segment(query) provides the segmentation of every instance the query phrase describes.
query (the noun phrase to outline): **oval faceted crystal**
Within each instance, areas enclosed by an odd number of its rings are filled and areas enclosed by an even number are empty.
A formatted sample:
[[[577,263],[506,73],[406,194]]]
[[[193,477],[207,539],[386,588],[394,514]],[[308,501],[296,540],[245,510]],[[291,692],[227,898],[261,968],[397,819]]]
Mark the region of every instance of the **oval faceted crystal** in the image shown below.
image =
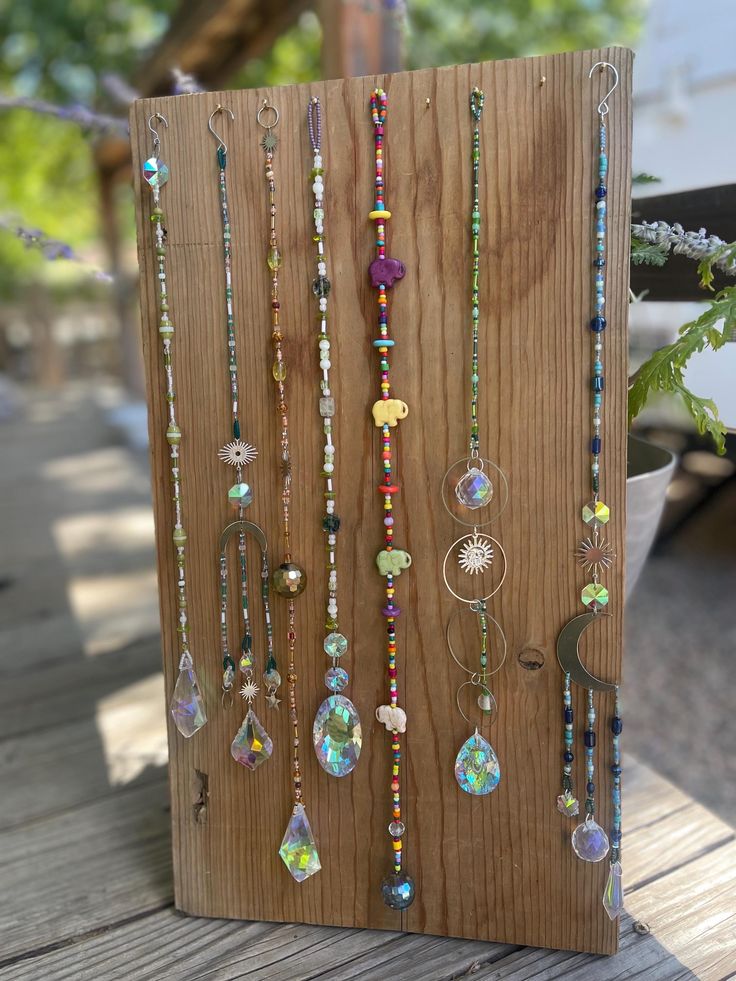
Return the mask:
[[[578,857],[584,861],[593,862],[601,861],[609,852],[609,841],[604,829],[600,827],[591,815],[586,815],[585,821],[577,826],[572,833],[572,847]]]
[[[473,795],[487,795],[497,787],[500,780],[500,765],[494,750],[485,738],[476,732],[464,743],[457,755],[455,763],[455,775],[459,785],[463,791]]]
[[[315,718],[313,729],[313,742],[318,761],[327,773],[340,777],[349,774],[357,763],[362,747],[362,726],[356,709],[352,702],[344,696],[336,694],[328,697],[321,705]]]

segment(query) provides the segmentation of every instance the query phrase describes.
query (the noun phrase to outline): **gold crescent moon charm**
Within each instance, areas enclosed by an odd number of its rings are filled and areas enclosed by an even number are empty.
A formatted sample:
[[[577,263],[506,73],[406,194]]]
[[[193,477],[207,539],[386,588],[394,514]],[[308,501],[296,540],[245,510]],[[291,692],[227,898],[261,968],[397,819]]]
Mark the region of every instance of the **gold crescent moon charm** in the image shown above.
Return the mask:
[[[259,526],[252,522],[243,520],[238,520],[228,525],[223,531],[220,538],[220,552],[224,551],[228,541],[233,534],[237,532],[250,533],[256,538],[262,552],[265,553],[267,549],[267,544],[265,536],[263,532]]]
[[[580,638],[589,625],[594,621],[611,614],[599,612],[595,613],[590,612],[575,617],[564,626],[558,637],[557,644],[557,657],[563,672],[570,675],[571,681],[584,688],[604,692],[615,691],[616,685],[604,682],[597,678],[585,669],[580,660],[579,647]]]

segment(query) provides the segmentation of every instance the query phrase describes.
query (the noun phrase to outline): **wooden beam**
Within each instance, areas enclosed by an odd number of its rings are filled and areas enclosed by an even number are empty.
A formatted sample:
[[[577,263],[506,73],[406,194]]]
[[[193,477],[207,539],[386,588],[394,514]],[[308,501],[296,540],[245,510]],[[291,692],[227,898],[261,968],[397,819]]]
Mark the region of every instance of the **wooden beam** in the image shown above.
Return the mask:
[[[632,203],[632,223],[663,220],[670,224],[677,222],[687,230],[707,229],[708,233],[718,236],[726,241],[736,241],[736,184],[636,199]],[[696,265],[692,260],[680,255],[672,255],[664,267],[633,266],[631,272],[631,287],[636,295],[647,291],[646,300],[665,301],[698,301],[707,299],[710,294],[699,287]],[[713,289],[721,289],[734,280],[716,272]]]

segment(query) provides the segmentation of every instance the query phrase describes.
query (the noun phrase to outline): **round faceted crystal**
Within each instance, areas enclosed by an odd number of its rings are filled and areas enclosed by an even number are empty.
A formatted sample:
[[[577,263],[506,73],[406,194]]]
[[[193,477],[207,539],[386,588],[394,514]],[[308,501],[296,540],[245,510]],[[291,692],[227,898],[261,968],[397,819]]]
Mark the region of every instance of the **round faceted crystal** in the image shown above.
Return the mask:
[[[394,839],[399,839],[405,834],[405,827],[403,823],[399,821],[392,821],[388,827],[389,834]]]
[[[144,178],[151,187],[161,187],[169,180],[169,168],[159,158],[151,157],[144,162],[143,169]]]
[[[345,654],[348,648],[348,641],[346,637],[340,633],[336,632],[332,632],[324,639],[324,650],[328,656],[338,658]]]
[[[273,687],[278,688],[282,681],[280,673],[275,669],[272,669],[264,672],[263,677],[265,684],[269,687]]]
[[[581,599],[584,605],[594,609],[602,607],[608,604],[609,598],[609,594],[607,588],[599,583],[589,583],[583,589],[581,593]]]
[[[384,903],[391,909],[400,910],[408,908],[414,900],[415,888],[412,878],[406,873],[393,873],[383,879],[381,885],[381,892]]]
[[[457,755],[455,763],[455,775],[458,783],[462,790],[473,795],[486,795],[493,791],[499,784],[501,773],[498,759],[492,747],[485,738],[476,732],[464,743]]]
[[[318,761],[326,772],[337,777],[348,775],[353,769],[359,758],[362,746],[362,728],[357,711],[350,699],[338,694],[332,694],[324,701],[317,712],[313,727],[313,742]]]
[[[607,523],[610,517],[610,509],[603,501],[591,501],[582,508],[582,517],[584,522],[592,528],[598,528]]]
[[[583,860],[590,862],[599,862],[608,854],[609,848],[608,838],[603,828],[599,826],[591,815],[587,815],[584,822],[578,825],[572,833],[572,847],[578,857]]]
[[[493,486],[491,480],[483,471],[476,467],[471,467],[460,479],[455,488],[455,494],[459,503],[471,509],[477,509],[489,503],[493,497]]]
[[[331,667],[325,674],[324,682],[327,688],[334,692],[339,692],[343,690],[348,683],[349,677],[347,671],[340,667]]]
[[[253,499],[253,493],[251,487],[246,483],[236,483],[228,490],[228,501],[234,509],[238,510],[249,505]]]
[[[290,562],[279,565],[273,574],[273,584],[274,588],[279,595],[286,597],[295,597],[301,594],[304,590],[306,586],[307,578],[305,570],[296,563]]]

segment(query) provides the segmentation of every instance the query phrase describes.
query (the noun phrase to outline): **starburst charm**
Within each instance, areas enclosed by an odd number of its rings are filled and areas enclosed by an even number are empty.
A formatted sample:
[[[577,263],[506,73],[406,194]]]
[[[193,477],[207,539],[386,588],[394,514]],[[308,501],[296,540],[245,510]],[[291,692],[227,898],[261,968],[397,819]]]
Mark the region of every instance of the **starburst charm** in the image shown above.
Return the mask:
[[[261,140],[261,145],[264,150],[269,153],[273,153],[278,145],[278,140],[275,134],[274,134],[269,130],[263,137]]]
[[[463,546],[460,550],[458,558],[459,565],[463,571],[473,575],[483,573],[493,562],[493,548],[489,540],[476,532]]]
[[[595,541],[590,538],[582,539],[575,553],[579,564],[589,572],[610,568],[615,558],[615,553],[610,543],[604,540]]]
[[[255,447],[238,439],[227,444],[218,451],[218,456],[220,460],[235,467],[241,467],[250,463],[257,457],[257,451]]]
[[[241,696],[250,704],[258,694],[260,690],[259,686],[254,681],[247,681],[241,686],[240,691]]]

